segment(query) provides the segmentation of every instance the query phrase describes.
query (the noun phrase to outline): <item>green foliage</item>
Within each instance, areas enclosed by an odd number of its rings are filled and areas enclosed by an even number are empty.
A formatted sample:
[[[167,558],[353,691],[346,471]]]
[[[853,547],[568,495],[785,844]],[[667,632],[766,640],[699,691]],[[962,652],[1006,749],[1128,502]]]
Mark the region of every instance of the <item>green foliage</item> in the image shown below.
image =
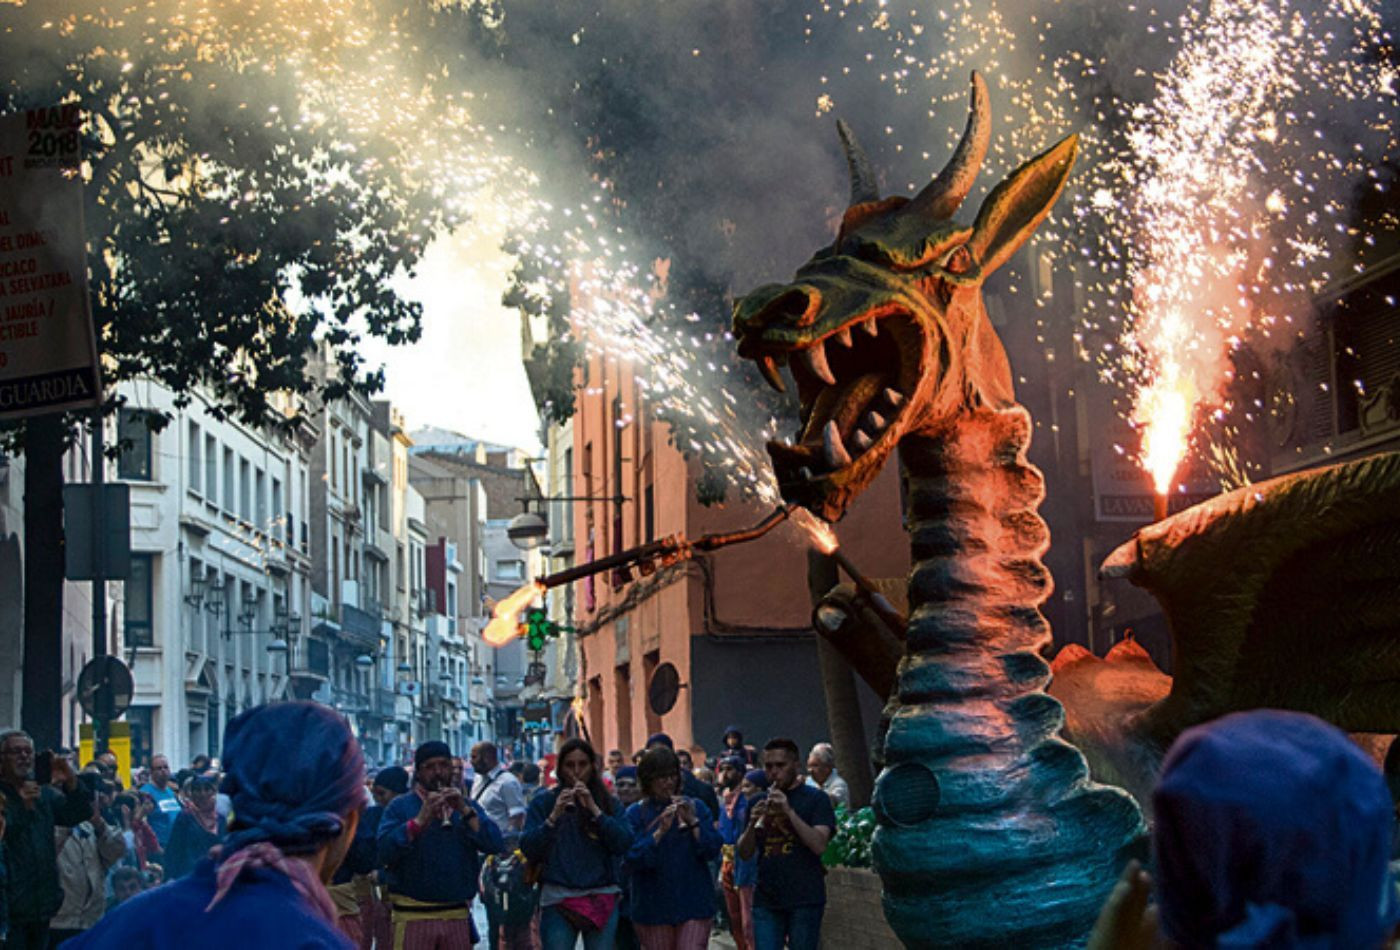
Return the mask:
[[[871,866],[871,845],[876,823],[873,810],[868,806],[852,812],[843,804],[838,804],[836,808],[837,828],[821,858],[823,865],[827,867],[844,867],[867,868]]]
[[[85,111],[85,225],[94,316],[107,384],[151,377],[181,396],[200,385],[216,400],[217,410],[254,424],[289,424],[275,393],[334,397],[381,387],[380,373],[364,368],[356,346],[366,334],[398,345],[420,336],[420,306],[397,295],[390,279],[413,268],[433,236],[461,221],[417,165],[416,144],[354,110],[380,107],[365,90],[341,91],[333,84],[369,53],[354,48],[349,27],[396,39],[377,49],[414,44],[421,102],[448,94],[451,51],[432,39],[452,25],[463,31],[466,12],[448,5],[398,15],[371,0],[351,0],[351,8],[306,24],[266,5],[214,0],[194,15],[178,0],[155,0],[130,9],[98,7],[78,0],[0,6],[0,112],[72,102]],[[309,359],[321,337],[331,345],[331,365],[323,375],[312,371]]]

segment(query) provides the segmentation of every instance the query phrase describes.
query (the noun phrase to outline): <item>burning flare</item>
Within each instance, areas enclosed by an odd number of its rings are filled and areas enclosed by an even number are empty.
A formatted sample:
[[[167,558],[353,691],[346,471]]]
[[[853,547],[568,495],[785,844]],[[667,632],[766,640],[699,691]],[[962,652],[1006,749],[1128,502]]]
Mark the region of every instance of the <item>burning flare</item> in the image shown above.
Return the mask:
[[[825,554],[832,554],[839,546],[839,542],[832,526],[822,521],[805,509],[796,509],[793,519],[809,536],[812,544],[820,551]]]
[[[1197,402],[1195,387],[1175,363],[1167,363],[1156,380],[1141,392],[1136,417],[1143,430],[1140,457],[1141,464],[1152,476],[1156,493],[1162,497],[1170,491],[1173,477],[1188,448],[1194,408]]]
[[[533,603],[535,599],[544,593],[546,587],[537,580],[519,588],[496,603],[492,610],[493,618],[487,625],[482,636],[488,644],[494,647],[500,647],[520,635],[519,614]]]

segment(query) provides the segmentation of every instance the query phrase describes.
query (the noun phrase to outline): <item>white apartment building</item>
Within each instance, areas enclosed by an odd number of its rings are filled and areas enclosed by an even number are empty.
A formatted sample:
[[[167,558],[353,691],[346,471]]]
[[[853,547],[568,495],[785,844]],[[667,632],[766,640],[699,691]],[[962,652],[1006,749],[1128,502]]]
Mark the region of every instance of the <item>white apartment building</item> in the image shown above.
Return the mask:
[[[132,572],[122,589],[117,650],[132,669],[135,686],[133,704],[126,716],[132,727],[133,756],[165,753],[177,767],[201,752],[218,756],[226,722],[245,709],[287,696],[289,673],[311,662],[305,636],[309,619],[310,539],[308,530],[309,456],[318,435],[312,426],[301,426],[291,436],[255,429],[208,412],[209,403],[196,391],[187,406],[178,406],[174,394],[154,382],[136,381],[118,388],[127,403],[118,413],[113,434],[124,446],[111,477],[130,484]],[[167,412],[172,419],[161,432],[149,432],[141,413],[148,410]]]

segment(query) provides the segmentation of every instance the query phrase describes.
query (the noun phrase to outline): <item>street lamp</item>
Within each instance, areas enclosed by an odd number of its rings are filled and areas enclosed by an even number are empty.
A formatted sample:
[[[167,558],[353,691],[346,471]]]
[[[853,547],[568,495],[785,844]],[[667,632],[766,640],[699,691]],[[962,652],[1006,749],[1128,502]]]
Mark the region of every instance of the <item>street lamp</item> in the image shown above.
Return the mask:
[[[185,602],[198,611],[203,605],[206,592],[206,577],[201,573],[191,576],[189,583],[189,589],[184,598]]]
[[[536,512],[526,511],[511,519],[507,526],[506,532],[509,539],[519,550],[532,550],[544,543],[548,534],[548,525],[544,517]]]
[[[529,506],[533,502],[543,503],[562,502],[610,502],[619,506],[631,499],[619,493],[613,496],[586,496],[516,497],[526,507],[523,512],[511,519],[507,526],[507,537],[520,550],[532,550],[543,544],[548,536],[548,522],[540,512],[531,511]]]

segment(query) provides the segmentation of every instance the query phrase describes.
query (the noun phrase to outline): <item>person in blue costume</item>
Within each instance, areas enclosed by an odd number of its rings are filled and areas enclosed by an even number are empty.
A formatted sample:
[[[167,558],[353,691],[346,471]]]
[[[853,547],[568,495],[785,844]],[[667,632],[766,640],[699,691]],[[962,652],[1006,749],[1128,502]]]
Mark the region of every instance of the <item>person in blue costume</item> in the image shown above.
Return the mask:
[[[540,931],[543,950],[572,950],[581,936],[586,950],[610,950],[615,946],[621,888],[616,858],[626,854],[632,843],[630,827],[622,816],[622,805],[609,794],[603,782],[597,753],[584,739],[572,738],[563,743],[558,754],[558,787],[542,791],[530,804],[520,847],[529,861],[541,866]]]
[[[471,902],[476,893],[482,854],[496,854],[505,848],[501,831],[477,802],[467,799],[452,781],[452,754],[446,743],[435,740],[422,743],[415,752],[414,789],[390,802],[379,824],[378,851],[391,908],[395,950],[442,950],[472,946],[476,941],[471,918]]]
[[[716,907],[715,890],[708,863],[719,855],[720,843],[713,816],[700,800],[679,794],[681,773],[678,757],[665,744],[657,744],[647,752],[637,767],[644,798],[625,813],[634,838],[625,860],[631,883],[631,909],[633,925],[643,947],[670,950],[702,950],[707,944]]]
[[[141,948],[148,950],[187,950],[193,941],[202,950],[353,950],[336,928],[334,908],[325,886],[349,850],[358,825],[366,769],[360,748],[340,714],[313,702],[285,702],[248,709],[229,723],[224,738],[225,791],[231,798],[234,818],[229,835],[215,857],[203,859],[190,876],[129,900],[103,918],[97,926],[64,945],[69,950],[100,948]]]
[[[679,793],[699,800],[706,806],[712,821],[717,821],[719,810],[718,798],[712,786],[699,780],[689,769],[680,768],[681,782]],[[648,738],[646,747],[648,752],[658,747],[665,747],[675,752],[673,739],[666,733],[656,733]]]
[[[380,770],[373,779],[369,792],[374,803],[364,810],[353,842],[344,860],[332,879],[329,890],[337,909],[339,929],[353,942],[362,947],[367,947],[377,938],[383,947],[390,947],[391,938],[387,905],[376,898],[374,876],[379,867],[377,833],[384,810],[392,800],[408,791],[409,777],[405,768],[390,766]]]

